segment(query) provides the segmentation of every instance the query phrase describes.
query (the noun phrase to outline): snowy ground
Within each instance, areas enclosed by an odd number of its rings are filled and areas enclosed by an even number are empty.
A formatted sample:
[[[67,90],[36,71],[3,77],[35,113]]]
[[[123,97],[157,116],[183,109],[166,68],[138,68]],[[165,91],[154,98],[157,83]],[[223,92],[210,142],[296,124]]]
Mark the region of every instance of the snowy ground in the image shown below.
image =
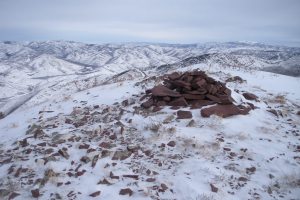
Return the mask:
[[[233,98],[238,102],[252,102],[257,108],[248,115],[233,116],[225,119],[215,116],[208,118],[201,117],[199,109],[192,110],[193,119],[176,120],[176,111],[167,107],[158,112],[142,109],[140,100],[146,88],[150,88],[159,83],[160,79],[138,77],[123,81],[117,81],[74,93],[66,98],[53,96],[43,102],[34,103],[34,99],[5,118],[0,120],[0,199],[8,199],[12,197],[21,200],[31,199],[39,192],[39,199],[173,199],[184,200],[229,199],[300,199],[300,116],[296,114],[300,109],[300,79],[266,72],[226,70],[198,65],[181,69],[183,71],[198,68],[207,70],[209,75],[222,81],[237,75],[247,81],[243,83],[230,82],[226,85],[233,91]],[[244,91],[255,93],[259,97],[259,101],[248,101],[240,93]],[[275,110],[279,116],[267,111],[271,109]],[[188,107],[180,110],[190,110]]]

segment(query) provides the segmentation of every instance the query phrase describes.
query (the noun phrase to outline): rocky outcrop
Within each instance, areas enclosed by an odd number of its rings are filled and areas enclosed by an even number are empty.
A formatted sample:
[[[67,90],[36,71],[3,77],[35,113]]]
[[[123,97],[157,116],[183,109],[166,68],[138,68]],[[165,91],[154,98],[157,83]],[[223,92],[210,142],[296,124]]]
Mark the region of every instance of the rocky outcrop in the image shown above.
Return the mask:
[[[172,106],[171,109],[177,109],[188,106],[192,109],[198,109],[210,105],[218,104],[218,105],[203,109],[200,114],[204,117],[208,117],[213,114],[223,117],[227,117],[240,114],[248,114],[251,108],[242,106],[237,106],[233,104],[234,100],[231,96],[231,90],[227,88],[225,84],[206,75],[203,71],[196,70],[194,71],[181,73],[177,72],[164,76],[164,83],[146,91],[147,95],[141,99],[149,98],[141,106],[147,109],[153,107],[153,111],[161,110],[160,108],[164,106]],[[193,117],[190,111],[177,111],[177,119],[188,119]],[[244,93],[243,96],[248,100],[257,100],[257,96],[251,93]],[[231,81],[240,80],[240,77],[234,77]]]
[[[208,76],[202,71],[194,70],[196,71],[182,73],[176,72],[165,76],[163,84],[154,87],[146,92],[149,97],[146,102],[142,103],[142,107],[147,108],[153,107],[168,106],[190,106],[193,108],[200,108],[207,105],[211,105],[216,103],[221,104],[232,104],[233,100],[231,97],[231,91],[226,87],[224,83],[217,81],[212,78]]]

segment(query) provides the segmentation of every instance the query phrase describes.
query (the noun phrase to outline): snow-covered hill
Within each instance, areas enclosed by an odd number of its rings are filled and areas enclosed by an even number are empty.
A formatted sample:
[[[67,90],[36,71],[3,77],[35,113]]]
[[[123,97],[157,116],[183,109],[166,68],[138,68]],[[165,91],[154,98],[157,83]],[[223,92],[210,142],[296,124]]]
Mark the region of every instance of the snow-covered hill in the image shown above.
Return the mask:
[[[182,45],[152,44],[115,44],[95,45],[72,42],[50,41],[48,42],[0,42],[0,148],[0,199],[11,199],[24,200],[36,198],[41,199],[163,199],[194,200],[287,199],[299,199],[300,172],[300,131],[300,78],[297,70],[300,49],[296,48],[270,46],[256,43],[217,43]],[[248,105],[252,108],[248,115],[240,115],[224,118],[214,115],[208,118],[202,117],[201,110],[211,107],[194,108],[190,106],[180,107],[163,106],[157,110],[141,108],[147,90],[164,82],[164,75],[174,72],[192,71],[196,69],[203,70],[211,77],[226,84],[236,105]],[[177,110],[190,111],[192,119],[179,119]],[[255,94],[258,98],[251,100],[242,95],[245,91]],[[267,72],[274,71],[295,76],[289,76]]]

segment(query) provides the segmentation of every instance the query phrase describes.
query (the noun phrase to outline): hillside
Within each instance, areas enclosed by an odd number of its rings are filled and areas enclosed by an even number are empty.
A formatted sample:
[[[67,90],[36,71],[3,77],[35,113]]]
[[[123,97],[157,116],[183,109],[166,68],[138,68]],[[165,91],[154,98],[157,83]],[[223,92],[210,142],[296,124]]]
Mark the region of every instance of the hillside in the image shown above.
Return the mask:
[[[0,100],[3,117],[0,121],[0,199],[150,199],[211,200],[228,199],[299,199],[300,175],[300,137],[300,78],[295,74],[291,76],[267,72],[266,67],[296,66],[300,50],[296,48],[270,46],[256,43],[217,43],[186,45],[148,44],[115,44],[93,45],[71,42],[51,41],[47,42],[28,42],[24,43],[4,42],[0,44],[1,95]],[[216,112],[212,115],[207,116],[203,113],[217,105],[247,109],[247,112],[228,116]],[[162,92],[152,89],[161,84],[170,88]],[[184,97],[188,103],[183,106],[172,102]],[[145,102],[152,98],[155,102],[145,107]],[[196,76],[204,73],[208,76],[204,80]],[[199,102],[207,102],[210,104],[199,106]],[[189,76],[182,78],[185,71]],[[200,90],[204,83],[205,91]]]

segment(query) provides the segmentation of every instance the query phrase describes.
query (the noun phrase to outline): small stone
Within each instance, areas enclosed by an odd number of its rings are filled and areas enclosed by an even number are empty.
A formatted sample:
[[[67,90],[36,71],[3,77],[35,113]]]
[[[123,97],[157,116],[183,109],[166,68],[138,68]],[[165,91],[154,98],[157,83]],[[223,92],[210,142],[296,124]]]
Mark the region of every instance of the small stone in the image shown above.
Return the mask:
[[[92,168],[94,168],[98,160],[99,156],[100,155],[95,155],[92,160],[92,165],[91,163]]]
[[[111,148],[111,144],[107,142],[103,142],[98,145],[102,148],[108,149]]]
[[[111,184],[108,180],[104,178],[104,179],[99,181],[97,184],[100,184],[111,185]]]
[[[248,92],[244,92],[246,93],[243,93],[243,96],[246,98],[244,99],[251,100],[256,100],[258,97],[254,94]]]
[[[192,118],[192,113],[189,111],[184,111],[181,110],[177,111],[177,119],[188,119]]]
[[[157,180],[154,178],[148,178],[147,177],[146,182],[155,182]]]
[[[176,143],[175,141],[171,141],[167,143],[168,146],[173,147],[177,144]]]
[[[101,191],[97,191],[93,193],[88,196],[94,197],[99,196],[101,193]]]
[[[238,181],[241,181],[246,182],[248,179],[244,177],[240,177],[239,176]]]
[[[211,191],[217,193],[218,192],[218,188],[212,184],[210,184],[211,190]]]
[[[133,193],[133,191],[129,188],[124,188],[126,189],[121,189],[119,193],[121,195],[127,195],[131,196]]]
[[[246,173],[249,174],[253,174],[256,170],[256,168],[254,167],[250,167],[252,168],[246,168]]]
[[[66,153],[68,152],[62,149],[61,149],[57,152],[66,159],[68,159],[70,157],[68,153]]]
[[[169,188],[165,185],[167,184],[162,183],[161,186],[161,188],[163,192],[167,190]]]
[[[131,151],[125,150],[123,151],[116,151],[112,158],[112,160],[124,160],[130,157],[132,153]]]
[[[81,144],[80,146],[79,144],[79,149],[88,149],[90,145],[88,144]]]
[[[86,163],[90,162],[90,158],[88,156],[84,156],[79,160],[81,161],[85,163]]]
[[[36,190],[31,190],[32,196],[32,197],[37,198],[40,196],[39,189],[34,189]]]

